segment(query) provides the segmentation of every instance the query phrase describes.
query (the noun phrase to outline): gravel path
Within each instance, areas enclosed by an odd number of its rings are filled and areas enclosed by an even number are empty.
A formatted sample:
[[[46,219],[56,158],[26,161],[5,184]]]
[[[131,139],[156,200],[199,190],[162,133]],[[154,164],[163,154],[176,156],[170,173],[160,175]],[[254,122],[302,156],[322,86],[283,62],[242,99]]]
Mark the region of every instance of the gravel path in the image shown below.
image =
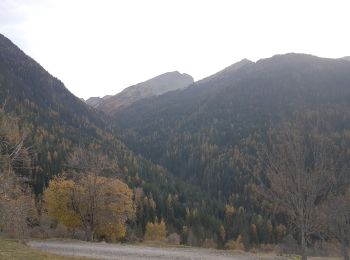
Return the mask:
[[[253,256],[238,255],[231,252],[220,250],[193,248],[161,248],[142,246],[126,245],[82,242],[74,241],[46,241],[42,242],[36,241],[31,241],[27,244],[34,248],[62,255],[79,256],[101,259],[135,260],[149,260],[153,259],[158,260],[217,260],[258,260],[258,258]]]

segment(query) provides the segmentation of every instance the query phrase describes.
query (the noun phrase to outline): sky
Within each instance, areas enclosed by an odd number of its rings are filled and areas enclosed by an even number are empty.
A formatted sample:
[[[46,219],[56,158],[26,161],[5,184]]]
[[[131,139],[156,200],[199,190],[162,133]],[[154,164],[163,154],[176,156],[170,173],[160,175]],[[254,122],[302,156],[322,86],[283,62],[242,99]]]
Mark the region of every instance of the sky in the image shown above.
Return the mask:
[[[118,93],[124,88],[169,71],[178,71],[192,75],[197,80],[206,77],[244,58],[254,61],[275,55],[292,52],[307,53],[323,57],[336,58],[350,55],[350,0],[207,0],[0,0],[0,32],[6,36],[53,75],[63,81],[67,88],[78,97],[86,98]]]

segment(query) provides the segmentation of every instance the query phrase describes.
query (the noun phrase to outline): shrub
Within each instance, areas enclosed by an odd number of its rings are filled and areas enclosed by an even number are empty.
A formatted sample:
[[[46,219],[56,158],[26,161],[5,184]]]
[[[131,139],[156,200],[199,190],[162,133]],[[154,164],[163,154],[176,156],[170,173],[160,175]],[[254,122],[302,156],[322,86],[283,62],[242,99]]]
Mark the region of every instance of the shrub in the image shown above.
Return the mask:
[[[243,236],[239,235],[236,240],[230,240],[225,244],[225,248],[231,250],[240,250],[244,251],[245,249],[245,247],[242,241],[242,237]]]
[[[144,240],[149,241],[165,241],[166,239],[166,225],[164,221],[162,219],[159,223],[155,222],[157,223],[148,222],[146,226],[146,232],[145,230]]]
[[[201,246],[205,248],[217,248],[217,243],[212,239],[205,239],[202,243],[202,245]]]

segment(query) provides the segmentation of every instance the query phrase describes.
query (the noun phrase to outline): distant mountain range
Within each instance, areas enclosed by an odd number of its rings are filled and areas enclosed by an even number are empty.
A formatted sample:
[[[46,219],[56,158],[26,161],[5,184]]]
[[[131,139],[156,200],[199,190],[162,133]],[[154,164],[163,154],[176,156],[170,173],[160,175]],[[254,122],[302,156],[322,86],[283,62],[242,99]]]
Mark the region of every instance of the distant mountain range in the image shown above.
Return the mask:
[[[167,92],[185,88],[194,82],[192,77],[186,73],[182,74],[177,71],[172,72],[168,72],[160,75],[141,83],[129,87],[125,89],[121,92],[113,96],[106,96],[102,98],[96,97],[89,98],[86,103],[93,107],[98,109],[107,113],[113,113],[127,107],[133,103],[145,98],[161,95]]]

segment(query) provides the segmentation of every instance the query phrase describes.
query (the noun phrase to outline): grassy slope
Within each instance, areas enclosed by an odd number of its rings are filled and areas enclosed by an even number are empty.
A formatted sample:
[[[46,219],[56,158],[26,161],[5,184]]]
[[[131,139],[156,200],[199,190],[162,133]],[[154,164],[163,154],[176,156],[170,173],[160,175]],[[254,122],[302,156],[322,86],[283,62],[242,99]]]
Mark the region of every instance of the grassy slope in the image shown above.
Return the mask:
[[[87,258],[72,257],[60,256],[49,253],[43,252],[29,247],[23,244],[18,242],[18,240],[10,239],[5,238],[0,236],[0,259],[3,260],[76,260],[83,259],[87,260]]]

